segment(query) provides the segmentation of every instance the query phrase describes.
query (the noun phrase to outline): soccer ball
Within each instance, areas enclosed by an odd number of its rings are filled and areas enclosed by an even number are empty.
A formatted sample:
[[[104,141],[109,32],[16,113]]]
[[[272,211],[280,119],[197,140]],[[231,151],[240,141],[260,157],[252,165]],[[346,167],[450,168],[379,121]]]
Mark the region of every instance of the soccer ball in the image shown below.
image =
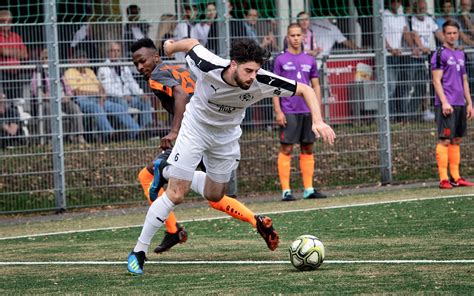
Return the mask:
[[[301,271],[316,270],[323,263],[325,255],[325,251],[323,243],[316,237],[311,235],[301,235],[290,245],[289,249],[290,261],[294,267]]]

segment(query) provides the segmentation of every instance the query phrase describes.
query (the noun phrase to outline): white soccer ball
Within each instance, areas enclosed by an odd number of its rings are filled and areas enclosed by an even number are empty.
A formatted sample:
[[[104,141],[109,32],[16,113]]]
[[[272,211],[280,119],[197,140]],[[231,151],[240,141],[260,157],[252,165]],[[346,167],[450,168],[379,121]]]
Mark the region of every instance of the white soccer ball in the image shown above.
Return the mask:
[[[323,243],[316,237],[312,235],[301,235],[290,245],[289,250],[290,260],[294,267],[301,271],[316,270],[323,263],[325,255],[325,249]]]

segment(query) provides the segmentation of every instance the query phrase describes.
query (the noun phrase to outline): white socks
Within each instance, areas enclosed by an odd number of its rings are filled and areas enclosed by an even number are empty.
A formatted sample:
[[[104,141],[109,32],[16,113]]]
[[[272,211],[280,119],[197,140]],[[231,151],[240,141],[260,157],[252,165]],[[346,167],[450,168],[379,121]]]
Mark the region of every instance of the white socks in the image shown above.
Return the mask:
[[[204,197],[204,190],[206,177],[206,173],[205,173],[201,171],[195,171],[193,177],[193,179],[191,185],[191,189],[195,192],[199,194],[203,197]]]
[[[168,197],[165,192],[162,196],[153,202],[148,211],[145,220],[140,236],[135,247],[133,251],[135,252],[144,251],[146,255],[148,248],[151,243],[152,238],[168,217],[170,212],[174,210],[175,205],[173,203]]]

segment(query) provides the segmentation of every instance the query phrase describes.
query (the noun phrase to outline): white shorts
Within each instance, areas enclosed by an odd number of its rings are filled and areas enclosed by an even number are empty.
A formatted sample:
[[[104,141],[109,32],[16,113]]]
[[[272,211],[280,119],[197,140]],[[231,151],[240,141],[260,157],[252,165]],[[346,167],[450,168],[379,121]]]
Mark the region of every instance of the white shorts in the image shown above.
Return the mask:
[[[206,168],[206,174],[214,181],[220,183],[227,183],[230,179],[231,174],[238,166],[240,159],[240,147],[238,141],[241,135],[241,130],[239,125],[234,128],[222,130],[206,124],[202,124],[186,116],[185,113],[177,139],[170,155],[167,161],[172,165],[169,171],[171,177],[179,179],[191,181],[195,170],[202,159]]]

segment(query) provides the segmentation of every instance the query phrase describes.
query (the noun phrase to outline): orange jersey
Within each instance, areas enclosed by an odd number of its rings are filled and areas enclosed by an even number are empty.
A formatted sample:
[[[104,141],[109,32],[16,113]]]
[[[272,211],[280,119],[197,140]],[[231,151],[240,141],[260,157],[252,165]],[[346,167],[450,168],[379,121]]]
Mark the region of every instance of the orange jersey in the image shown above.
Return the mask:
[[[188,100],[193,95],[195,86],[195,81],[188,69],[183,66],[177,65],[172,65],[161,63],[153,71],[149,80],[149,84],[155,95],[161,102],[162,105],[169,113],[174,114],[173,106],[174,106],[173,88],[178,85],[182,87],[184,91],[188,94]]]

